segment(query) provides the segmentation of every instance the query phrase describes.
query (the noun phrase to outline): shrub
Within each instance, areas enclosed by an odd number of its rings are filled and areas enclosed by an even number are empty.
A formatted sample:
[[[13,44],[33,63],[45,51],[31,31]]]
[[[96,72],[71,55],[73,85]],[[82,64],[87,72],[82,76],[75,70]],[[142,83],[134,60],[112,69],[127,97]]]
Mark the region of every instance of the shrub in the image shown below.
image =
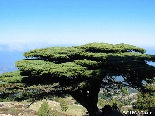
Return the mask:
[[[105,100],[99,97],[98,100],[98,106],[102,108],[103,107],[104,107],[106,103]]]
[[[52,116],[59,116],[60,114],[56,109],[52,114]]]
[[[68,101],[67,103],[66,99],[62,98],[61,97],[59,101],[61,108],[61,110],[66,112],[68,108]]]
[[[113,99],[112,99],[110,103],[108,105],[112,106],[114,110],[115,109],[120,110],[123,105],[122,103],[117,100]]]
[[[47,102],[43,102],[41,105],[41,106],[38,111],[38,116],[51,116],[51,109],[48,104]]]
[[[59,97],[55,96],[57,97],[54,97],[54,101],[57,102],[59,102]]]

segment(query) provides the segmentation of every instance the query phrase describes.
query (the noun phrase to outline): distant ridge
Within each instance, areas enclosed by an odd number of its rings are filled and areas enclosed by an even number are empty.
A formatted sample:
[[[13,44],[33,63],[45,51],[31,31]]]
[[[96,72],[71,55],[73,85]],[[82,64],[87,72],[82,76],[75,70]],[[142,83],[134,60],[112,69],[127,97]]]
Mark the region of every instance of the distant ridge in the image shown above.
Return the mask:
[[[19,70],[14,66],[0,66],[0,74],[7,72],[9,72]]]

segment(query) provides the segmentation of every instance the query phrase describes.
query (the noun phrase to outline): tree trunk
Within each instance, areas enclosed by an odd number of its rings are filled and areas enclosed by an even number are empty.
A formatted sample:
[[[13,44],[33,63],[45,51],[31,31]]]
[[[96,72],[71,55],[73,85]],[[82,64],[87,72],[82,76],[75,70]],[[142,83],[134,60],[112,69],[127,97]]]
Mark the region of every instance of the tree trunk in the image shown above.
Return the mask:
[[[94,90],[94,86],[89,92],[89,95],[88,100],[85,107],[88,111],[89,115],[90,116],[99,116],[99,112],[100,113],[98,106],[97,108],[98,99],[98,95],[100,88],[99,89],[95,88]]]
[[[86,108],[89,114],[89,116],[99,116],[100,112],[97,106],[96,107],[90,104],[91,105],[86,107]]]
[[[98,94],[100,90],[101,82],[102,81],[98,81],[94,82],[93,80],[93,82],[88,90],[87,89],[77,90],[75,91],[71,94],[74,99],[86,108],[89,114],[89,116],[99,116],[100,112],[99,108],[97,107],[98,99]]]

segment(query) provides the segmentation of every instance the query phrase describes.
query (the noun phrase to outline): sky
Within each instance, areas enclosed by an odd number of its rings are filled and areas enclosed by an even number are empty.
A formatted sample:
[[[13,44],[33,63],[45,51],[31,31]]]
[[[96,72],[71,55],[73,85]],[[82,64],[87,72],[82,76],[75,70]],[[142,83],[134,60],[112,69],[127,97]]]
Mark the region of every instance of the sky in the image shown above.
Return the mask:
[[[155,0],[0,0],[0,54],[1,54],[0,58],[4,57],[3,53],[10,52],[24,52],[32,49],[39,48],[54,46],[63,46],[82,45],[88,43],[97,42],[101,42],[113,44],[123,43],[130,44],[148,49],[155,49]]]
[[[125,43],[135,45],[141,47],[154,47],[155,41],[155,1],[153,0],[0,0],[0,45],[3,47],[0,47],[0,51],[6,50],[15,51],[22,51],[39,47],[43,47],[57,45],[82,45],[87,43],[98,42],[102,42],[114,44],[121,43]],[[6,48],[3,46],[7,46]]]

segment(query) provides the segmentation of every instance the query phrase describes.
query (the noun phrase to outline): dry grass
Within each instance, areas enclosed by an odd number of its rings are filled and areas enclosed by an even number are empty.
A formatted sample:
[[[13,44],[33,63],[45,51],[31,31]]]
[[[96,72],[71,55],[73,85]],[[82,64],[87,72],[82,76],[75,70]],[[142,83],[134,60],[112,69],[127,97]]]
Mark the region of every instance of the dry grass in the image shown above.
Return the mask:
[[[25,103],[11,102],[0,102],[0,107],[1,105],[0,110],[0,116],[5,114],[6,115],[19,116],[17,115],[26,116],[37,116],[37,112],[33,111],[32,109],[30,110],[31,109],[26,109],[27,105]]]
[[[3,116],[4,114],[9,116],[9,115],[14,116],[37,116],[37,113],[39,109],[41,106],[41,105],[44,101],[48,102],[48,103],[52,110],[53,111],[57,110],[58,112],[62,114],[62,116],[66,114],[69,116],[81,116],[85,114],[86,110],[85,108],[80,105],[75,105],[74,103],[75,101],[70,98],[66,98],[67,102],[69,103],[69,107],[67,111],[65,112],[61,111],[60,103],[54,101],[48,100],[44,100],[33,103],[30,107],[27,106],[31,103],[27,102],[0,102],[0,116]]]

